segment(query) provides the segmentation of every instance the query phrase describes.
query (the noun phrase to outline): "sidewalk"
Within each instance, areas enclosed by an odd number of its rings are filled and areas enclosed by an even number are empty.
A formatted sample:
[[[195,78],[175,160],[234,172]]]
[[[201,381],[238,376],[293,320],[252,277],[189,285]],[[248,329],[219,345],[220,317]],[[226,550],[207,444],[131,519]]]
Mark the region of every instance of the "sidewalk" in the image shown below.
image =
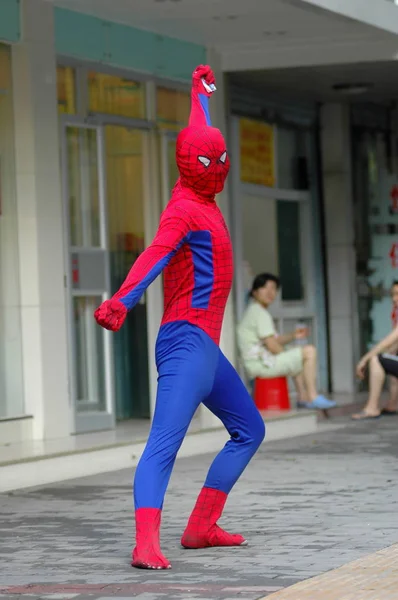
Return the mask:
[[[314,600],[390,600],[397,598],[397,575],[391,591],[370,589],[365,596],[357,591],[367,573],[366,569],[349,570],[344,574],[345,596],[327,596],[320,584],[305,595],[287,587],[347,564],[398,542],[398,520],[396,506],[398,495],[398,418],[386,417],[374,422],[357,424],[317,434],[265,444],[231,495],[223,522],[226,528],[247,535],[250,545],[246,548],[185,551],[179,546],[179,538],[211,460],[211,455],[183,459],[177,462],[165,505],[161,545],[174,566],[172,571],[158,573],[134,570],[128,565],[133,535],[131,499],[131,471],[126,470],[84,478],[33,490],[22,490],[0,496],[0,597],[67,598],[107,600],[112,597],[136,598],[140,600],[254,600],[275,594],[275,600],[310,598]],[[384,555],[383,579],[396,568],[397,550],[389,562],[389,554]],[[326,589],[333,592],[332,579]]]

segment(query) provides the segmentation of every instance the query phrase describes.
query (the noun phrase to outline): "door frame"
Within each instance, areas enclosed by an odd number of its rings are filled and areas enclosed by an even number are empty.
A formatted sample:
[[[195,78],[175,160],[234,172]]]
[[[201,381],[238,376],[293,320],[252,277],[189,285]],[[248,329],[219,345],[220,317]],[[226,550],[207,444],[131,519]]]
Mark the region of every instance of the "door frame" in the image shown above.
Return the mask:
[[[144,209],[145,247],[149,245],[155,235],[158,226],[161,209],[159,205],[160,193],[160,184],[158,172],[158,165],[157,134],[154,123],[149,121],[132,119],[101,114],[94,114],[87,117],[62,114],[59,121],[60,127],[63,207],[66,237],[64,244],[65,268],[65,286],[68,326],[69,391],[71,410],[71,433],[82,433],[83,429],[75,430],[75,417],[76,413],[74,384],[75,380],[73,356],[73,340],[71,328],[70,296],[70,285],[71,269],[68,243],[70,238],[69,227],[69,216],[65,200],[67,189],[67,172],[64,167],[63,158],[66,154],[66,138],[63,134],[66,126],[74,127],[92,127],[100,129],[102,168],[102,181],[106,198],[106,180],[104,130],[107,125],[114,125],[148,132],[144,140],[146,160],[144,160]],[[156,341],[163,310],[163,288],[159,277],[147,290],[147,325],[148,347],[150,406],[151,420],[154,413],[156,400],[157,386],[157,371],[154,359]],[[108,339],[109,348],[108,353],[109,367],[112,371],[112,379],[114,377],[112,338],[112,333],[104,329],[104,334]],[[113,379],[112,380],[112,414],[107,429],[114,429],[116,420]],[[111,292],[109,283],[108,293],[104,295],[104,299],[108,298]],[[83,431],[89,431],[93,429],[85,427]],[[107,259],[109,262],[109,250]]]
[[[76,338],[73,323],[73,297],[99,295],[103,301],[109,298],[110,292],[110,272],[108,238],[108,228],[106,198],[106,179],[104,137],[103,126],[96,124],[90,124],[84,119],[72,118],[63,118],[61,122],[61,167],[64,225],[66,234],[64,239],[65,275],[65,287],[67,314],[69,381],[69,391],[71,415],[71,429],[74,434],[115,428],[115,409],[114,388],[113,349],[111,332],[102,329],[104,346],[105,384],[105,411],[91,411],[79,413],[77,409],[77,375],[75,366]],[[69,214],[69,192],[68,171],[67,132],[68,128],[96,131],[97,141],[98,187],[99,191],[101,252],[104,252],[106,276],[106,290],[80,290],[74,293],[72,283],[72,263],[71,256],[74,249],[79,250],[70,244],[71,234]],[[97,248],[93,248],[92,253],[99,252]],[[92,250],[86,249],[87,253]]]
[[[301,248],[303,260],[303,277],[305,284],[306,296],[303,302],[282,302],[279,298],[275,303],[274,311],[276,318],[295,318],[300,310],[303,316],[309,316],[316,317],[316,308],[313,304],[314,292],[314,276],[315,270],[311,254],[310,245],[304,243],[305,239],[313,240],[313,231],[312,222],[310,217],[311,191],[305,191],[290,189],[285,189],[245,183],[240,180],[239,117],[232,116],[230,123],[230,129],[229,133],[231,148],[231,154],[233,158],[233,167],[231,175],[230,190],[232,211],[232,224],[231,229],[233,241],[236,268],[234,289],[236,312],[238,321],[242,318],[245,308],[245,291],[242,267],[244,257],[242,219],[242,204],[241,200],[243,195],[251,195],[264,198],[264,201],[271,200],[282,200],[299,202],[303,208],[305,232],[301,232]]]
[[[264,201],[271,200],[282,200],[299,202],[302,210],[303,220],[300,235],[301,250],[302,254],[303,280],[305,287],[305,297],[302,302],[282,301],[279,294],[272,308],[272,316],[282,324],[282,329],[279,333],[283,333],[283,322],[289,319],[312,318],[312,336],[315,342],[318,338],[318,318],[315,297],[315,265],[311,251],[311,244],[306,243],[306,239],[312,241],[314,233],[311,212],[312,191],[278,188],[277,183],[275,187],[270,187],[242,182],[240,176],[240,136],[239,117],[231,116],[228,133],[233,161],[229,190],[231,199],[231,229],[234,251],[234,258],[236,266],[235,273],[234,296],[236,311],[236,318],[238,322],[242,319],[246,307],[245,296],[247,290],[245,289],[242,264],[244,257],[242,219],[242,196],[251,195],[264,198]],[[277,128],[275,128],[275,157],[277,145]],[[239,360],[239,370],[243,375],[243,368]]]
[[[167,145],[170,140],[177,141],[178,133],[166,129],[161,131],[160,131],[161,157],[161,187],[162,209],[163,211],[165,209],[170,199],[170,195],[168,191],[170,187],[170,176],[168,158],[168,150]]]

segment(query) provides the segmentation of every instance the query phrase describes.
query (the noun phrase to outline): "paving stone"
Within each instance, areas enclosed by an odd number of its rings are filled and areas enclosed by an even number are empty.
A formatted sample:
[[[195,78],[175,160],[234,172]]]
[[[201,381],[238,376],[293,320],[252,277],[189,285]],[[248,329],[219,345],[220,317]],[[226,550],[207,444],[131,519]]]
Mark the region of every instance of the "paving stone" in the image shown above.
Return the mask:
[[[49,598],[50,593],[66,599],[72,594],[79,600],[119,597],[164,600],[186,600],[190,598],[225,600],[232,598],[253,600],[271,594],[277,587],[285,587],[336,568],[395,543],[398,537],[395,502],[398,495],[398,470],[397,419],[390,418],[373,423],[350,424],[346,428],[264,445],[230,496],[222,523],[227,529],[245,534],[251,543],[247,548],[214,549],[183,551],[179,539],[213,456],[201,456],[177,461],[165,504],[162,531],[162,547],[174,566],[170,572],[157,573],[133,570],[129,563],[134,533],[132,513],[131,472],[127,470],[0,495],[0,597],[25,598],[29,592],[32,598]]]

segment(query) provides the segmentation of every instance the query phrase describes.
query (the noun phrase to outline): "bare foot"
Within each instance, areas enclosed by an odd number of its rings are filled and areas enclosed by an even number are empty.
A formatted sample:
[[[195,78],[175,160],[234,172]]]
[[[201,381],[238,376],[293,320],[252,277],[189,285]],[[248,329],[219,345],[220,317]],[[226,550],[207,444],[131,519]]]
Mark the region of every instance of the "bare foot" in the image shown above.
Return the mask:
[[[378,419],[380,416],[380,412],[370,412],[366,410],[364,410],[359,413],[353,414],[351,418],[353,419],[351,420],[358,420],[356,421],[365,420]]]

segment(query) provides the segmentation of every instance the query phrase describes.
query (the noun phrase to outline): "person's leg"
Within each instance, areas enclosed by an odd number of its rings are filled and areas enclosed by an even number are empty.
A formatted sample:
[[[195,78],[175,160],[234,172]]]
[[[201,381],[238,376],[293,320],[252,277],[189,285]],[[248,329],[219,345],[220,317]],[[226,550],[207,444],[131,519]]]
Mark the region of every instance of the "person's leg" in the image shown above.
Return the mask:
[[[389,381],[389,398],[387,404],[381,413],[385,414],[393,414],[397,413],[398,409],[398,380],[395,376],[390,376]]]
[[[303,373],[301,372],[298,374],[293,376],[294,383],[296,388],[298,399],[298,403],[304,403],[308,402],[309,398],[307,397],[307,393],[304,381]]]
[[[321,394],[318,393],[316,380],[317,378],[317,355],[316,348],[311,345],[307,345],[302,348],[303,367],[302,372],[307,395],[309,400],[305,405],[306,408],[327,410],[336,406],[336,402],[328,399]]]
[[[306,390],[308,397],[309,402],[313,402],[317,397],[318,395],[316,387],[317,363],[317,358],[316,347],[309,345],[303,347],[302,351],[303,355],[303,377]]]
[[[380,398],[386,376],[386,372],[382,365],[380,356],[375,356],[370,360],[369,367],[369,391],[368,400],[363,410],[359,413],[352,415],[353,420],[361,420],[369,418],[376,418],[380,416],[380,408],[379,406]]]
[[[324,410],[332,408],[336,406],[336,402],[330,400],[317,392],[316,383],[316,348],[310,344],[303,347],[296,347],[282,352],[274,357],[274,364],[269,367],[264,366],[261,372],[266,375],[259,374],[259,376],[268,378],[294,376],[301,375],[304,382],[305,392],[308,401],[303,403],[300,401],[297,406],[312,409],[320,409]]]
[[[219,350],[219,361],[212,391],[204,403],[223,423],[231,436],[228,442],[214,460],[209,470],[204,486],[200,493],[181,540],[182,545],[187,548],[197,548],[215,546],[240,546],[246,543],[242,536],[225,532],[217,525],[217,521],[220,517],[229,493],[263,440],[265,435],[265,426],[263,420],[238,374],[223,354]]]
[[[160,551],[159,532],[163,501],[177,453],[180,447],[192,418],[201,401],[208,396],[212,388],[218,356],[213,343],[202,331],[185,323],[179,324],[174,323],[161,329],[159,336],[156,355],[159,376],[156,407],[151,430],[145,449],[136,470],[134,484],[134,495],[136,526],[136,543],[132,558],[132,567],[157,569],[169,568],[170,564]]]

